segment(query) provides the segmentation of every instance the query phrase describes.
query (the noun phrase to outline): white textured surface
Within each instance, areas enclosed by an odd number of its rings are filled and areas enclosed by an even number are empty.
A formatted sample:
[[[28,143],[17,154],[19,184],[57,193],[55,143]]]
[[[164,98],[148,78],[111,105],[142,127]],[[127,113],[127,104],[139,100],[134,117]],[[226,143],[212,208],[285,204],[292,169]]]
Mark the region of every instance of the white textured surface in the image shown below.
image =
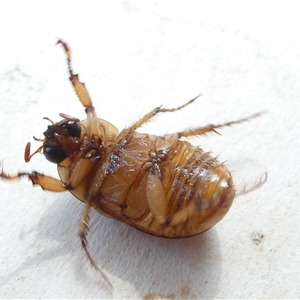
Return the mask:
[[[251,1],[201,2],[119,2],[73,1],[55,2],[7,1],[1,5],[0,96],[0,157],[6,172],[13,174],[19,170],[37,170],[57,177],[55,167],[38,154],[28,165],[23,162],[23,148],[32,136],[41,137],[48,123],[41,118],[45,116],[57,121],[59,111],[84,119],[84,111],[74,94],[68,79],[64,53],[60,47],[54,45],[58,37],[65,39],[73,51],[73,66],[89,89],[99,116],[112,122],[120,129],[140,117],[150,109],[161,104],[171,107],[181,104],[201,92],[204,96],[193,106],[177,114],[160,116],[144,129],[153,133],[171,132],[185,128],[237,119],[265,109],[268,113],[252,121],[221,130],[222,136],[212,135],[192,140],[226,161],[236,180],[237,188],[252,184],[268,171],[269,181],[257,191],[237,199],[225,219],[210,231],[200,236],[182,240],[166,240],[145,235],[122,224],[93,213],[91,222],[90,251],[114,285],[114,291],[110,291],[95,271],[90,267],[82,250],[77,235],[78,226],[83,206],[68,193],[53,194],[32,186],[27,180],[11,183],[0,181],[1,196],[0,225],[0,298],[142,298],[148,299],[209,298],[300,298],[300,292],[300,241],[299,160],[300,64],[299,10],[298,2]]]

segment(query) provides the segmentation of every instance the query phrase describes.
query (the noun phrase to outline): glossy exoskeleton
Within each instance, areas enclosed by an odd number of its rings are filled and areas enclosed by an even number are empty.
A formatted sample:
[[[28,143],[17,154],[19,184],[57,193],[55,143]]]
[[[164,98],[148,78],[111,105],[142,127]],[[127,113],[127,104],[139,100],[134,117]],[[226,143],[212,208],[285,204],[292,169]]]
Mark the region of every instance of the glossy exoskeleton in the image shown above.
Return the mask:
[[[71,55],[67,44],[60,40],[57,42],[63,46],[67,57],[70,79],[77,95],[85,108],[87,118],[81,121],[65,114],[59,114],[63,119],[57,123],[51,122],[44,134],[43,143],[34,153],[30,155],[30,142],[25,149],[25,161],[28,162],[35,153],[42,152],[49,161],[57,164],[60,180],[35,172],[21,172],[14,176],[9,176],[2,171],[1,177],[5,179],[14,179],[26,176],[35,184],[40,185],[43,189],[58,192],[67,190],[85,204],[80,230],[81,243],[91,263],[97,268],[88,251],[86,237],[88,229],[89,214],[92,207],[105,215],[128,224],[148,234],[169,238],[189,237],[208,230],[222,219],[229,209],[235,196],[235,190],[231,175],[225,165],[200,148],[180,138],[204,134],[222,127],[242,122],[258,115],[219,125],[210,125],[162,136],[157,136],[137,132],[138,128],[159,113],[179,110],[193,102],[197,97],[179,107],[172,109],[157,107],[131,126],[119,132],[117,128],[107,121],[97,118],[91,99],[83,83],[79,81],[77,74],[73,74],[70,63]],[[102,271],[98,269],[109,284],[109,280]]]

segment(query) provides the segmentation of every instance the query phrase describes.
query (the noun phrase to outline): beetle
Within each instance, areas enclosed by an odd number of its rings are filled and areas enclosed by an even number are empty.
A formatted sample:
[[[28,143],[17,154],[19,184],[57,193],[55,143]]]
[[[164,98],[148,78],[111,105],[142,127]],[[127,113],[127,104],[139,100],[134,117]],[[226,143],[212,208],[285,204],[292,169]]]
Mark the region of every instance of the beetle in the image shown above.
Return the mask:
[[[217,129],[246,121],[259,115],[258,113],[242,119],[217,125],[209,125],[189,130],[158,136],[137,132],[140,127],[158,114],[177,111],[193,103],[199,96],[176,108],[168,108],[158,107],[148,113],[129,127],[119,132],[115,126],[107,121],[97,117],[92,101],[85,86],[71,68],[71,51],[64,41],[58,40],[58,44],[62,45],[67,57],[67,64],[71,83],[80,101],[85,108],[87,118],[81,121],[66,114],[59,114],[63,119],[56,123],[45,117],[51,123],[44,133],[44,139],[33,138],[44,143],[34,152],[30,154],[30,142],[26,144],[24,158],[27,163],[37,153],[43,153],[47,160],[57,165],[60,180],[35,171],[29,173],[24,171],[12,176],[1,171],[0,178],[10,180],[26,177],[35,185],[39,185],[45,190],[57,192],[68,191],[85,204],[79,231],[81,243],[91,264],[100,271],[107,283],[111,285],[105,274],[97,267],[87,248],[87,236],[90,210],[94,208],[100,213],[125,223],[148,234],[168,238],[182,238],[196,235],[208,230],[221,220],[229,210],[235,195],[235,190],[231,174],[224,164],[197,146],[192,145],[180,138],[206,134],[210,132],[216,132]]]

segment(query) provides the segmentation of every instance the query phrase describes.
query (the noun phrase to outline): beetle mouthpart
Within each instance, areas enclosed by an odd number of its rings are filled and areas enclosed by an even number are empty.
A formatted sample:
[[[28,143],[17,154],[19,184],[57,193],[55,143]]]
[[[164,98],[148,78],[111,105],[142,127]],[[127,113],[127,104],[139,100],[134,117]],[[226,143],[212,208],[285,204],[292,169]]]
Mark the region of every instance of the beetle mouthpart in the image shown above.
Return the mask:
[[[34,153],[30,154],[30,148],[31,144],[32,143],[28,142],[25,148],[24,157],[25,162],[27,163],[31,160],[32,156],[36,154],[36,153],[40,153],[43,147],[43,145],[38,148]]]
[[[33,138],[35,141],[43,142],[46,140],[44,139],[36,138],[34,135]]]
[[[43,117],[43,119],[47,120],[52,123],[53,126],[54,124],[54,122],[50,119],[47,117]]]
[[[67,120],[68,121],[76,122],[80,122],[80,121],[79,119],[74,117],[67,114],[61,113],[59,113],[59,116]]]

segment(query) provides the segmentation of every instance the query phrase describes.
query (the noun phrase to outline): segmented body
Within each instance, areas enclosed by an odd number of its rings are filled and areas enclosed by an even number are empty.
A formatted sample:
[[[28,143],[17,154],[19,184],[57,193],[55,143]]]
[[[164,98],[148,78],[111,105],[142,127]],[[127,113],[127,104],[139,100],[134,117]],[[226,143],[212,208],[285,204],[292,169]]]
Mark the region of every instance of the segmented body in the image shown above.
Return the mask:
[[[26,144],[24,158],[27,163],[37,153],[42,152],[49,161],[58,165],[60,180],[35,171],[31,172],[19,172],[13,177],[1,171],[0,179],[11,180],[26,177],[45,190],[58,192],[69,191],[81,201],[85,203],[79,230],[80,240],[90,262],[102,275],[105,281],[112,287],[110,281],[93,260],[88,250],[87,241],[89,215],[91,207],[108,216],[128,224],[146,233],[167,238],[176,238],[192,236],[208,230],[223,218],[231,206],[235,193],[231,175],[227,168],[208,153],[186,141],[181,140],[182,137],[199,136],[223,127],[240,123],[260,115],[260,112],[249,117],[217,125],[212,124],[159,137],[136,132],[139,128],[157,114],[177,111],[194,102],[197,97],[176,108],[167,108],[157,107],[119,134],[118,129],[107,121],[97,118],[92,101],[85,86],[71,68],[71,52],[67,44],[60,39],[57,43],[62,45],[66,54],[70,80],[76,94],[85,108],[87,118],[81,121],[66,114],[59,114],[64,119],[56,123],[45,117],[51,124],[44,133],[45,139],[34,139],[44,144],[30,155],[30,143]]]
[[[70,192],[83,201],[88,198],[92,206],[100,212],[131,225],[140,230],[153,235],[165,237],[185,237],[197,234],[207,230],[220,221],[229,209],[234,197],[234,190],[231,176],[226,167],[209,154],[185,141],[180,141],[176,135],[160,137],[138,133],[128,134],[128,130],[124,130],[105,151],[100,160],[95,159],[90,167],[88,172],[81,182],[73,183]],[[62,180],[67,184],[74,164],[70,162],[70,168],[57,166]],[[89,163],[91,163],[91,159],[81,158]]]

